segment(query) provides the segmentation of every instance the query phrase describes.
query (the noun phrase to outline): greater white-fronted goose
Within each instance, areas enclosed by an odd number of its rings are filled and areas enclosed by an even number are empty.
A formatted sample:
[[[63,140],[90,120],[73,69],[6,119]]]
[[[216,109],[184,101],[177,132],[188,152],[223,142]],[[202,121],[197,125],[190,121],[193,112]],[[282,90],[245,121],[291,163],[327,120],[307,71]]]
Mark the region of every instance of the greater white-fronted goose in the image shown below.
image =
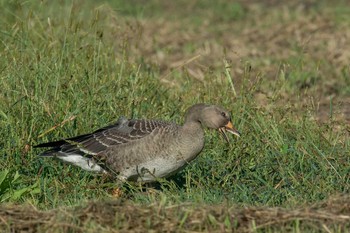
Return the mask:
[[[42,156],[55,157],[90,171],[109,173],[116,176],[119,180],[139,181],[148,182],[154,181],[159,177],[168,177],[183,168],[199,154],[204,146],[204,133],[202,126],[212,129],[218,129],[223,135],[227,141],[226,131],[239,136],[239,132],[233,127],[229,112],[220,107],[214,105],[200,104],[196,104],[188,109],[185,116],[185,122],[182,126],[172,123],[156,120],[137,120],[133,119],[129,120],[122,117],[114,124],[100,129],[92,133],[79,136],[58,141],[45,143],[35,146],[36,147],[53,147],[40,155]]]

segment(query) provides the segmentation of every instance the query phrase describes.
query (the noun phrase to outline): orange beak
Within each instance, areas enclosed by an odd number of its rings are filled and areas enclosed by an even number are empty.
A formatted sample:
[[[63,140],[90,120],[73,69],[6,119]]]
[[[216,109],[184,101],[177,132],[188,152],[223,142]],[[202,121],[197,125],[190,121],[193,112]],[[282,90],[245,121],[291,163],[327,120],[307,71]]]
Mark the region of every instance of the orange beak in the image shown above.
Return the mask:
[[[227,142],[229,143],[229,140],[227,134],[226,136],[226,132],[228,132],[237,136],[240,137],[240,132],[234,128],[234,127],[231,121],[230,121],[223,127],[219,128],[219,130]]]

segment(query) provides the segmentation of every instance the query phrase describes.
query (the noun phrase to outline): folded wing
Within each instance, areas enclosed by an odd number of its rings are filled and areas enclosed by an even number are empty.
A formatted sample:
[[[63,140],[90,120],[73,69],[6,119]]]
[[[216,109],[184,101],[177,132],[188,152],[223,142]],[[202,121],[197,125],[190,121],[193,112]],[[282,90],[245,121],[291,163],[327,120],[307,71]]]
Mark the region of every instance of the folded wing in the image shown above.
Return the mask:
[[[152,133],[157,127],[161,127],[168,124],[164,122],[155,120],[129,120],[123,117],[121,117],[115,124],[102,128],[92,133],[52,142],[45,143],[34,146],[37,147],[50,147],[52,148],[39,155],[41,156],[54,156],[58,153],[60,156],[79,155],[87,156],[87,157],[96,155],[106,150],[111,147],[116,146],[140,139]]]

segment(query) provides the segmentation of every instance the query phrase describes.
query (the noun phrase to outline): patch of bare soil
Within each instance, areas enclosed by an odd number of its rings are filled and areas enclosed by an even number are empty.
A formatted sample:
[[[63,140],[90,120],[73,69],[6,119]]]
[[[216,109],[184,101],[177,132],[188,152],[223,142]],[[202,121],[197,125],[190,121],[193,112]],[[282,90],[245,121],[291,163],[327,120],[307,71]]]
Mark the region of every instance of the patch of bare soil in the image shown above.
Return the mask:
[[[216,205],[195,207],[189,204],[171,205],[164,206],[159,203],[143,206],[121,201],[93,202],[73,208],[61,208],[48,211],[41,211],[32,206],[14,206],[9,205],[0,207],[0,231],[5,232],[85,232],[99,229],[105,232],[143,232],[148,229],[158,232],[199,231],[220,232],[236,230],[234,232],[249,232],[253,229],[293,229],[297,221],[301,229],[311,229],[329,232],[336,227],[337,231],[343,231],[350,227],[350,196],[338,196],[317,204],[294,209],[259,207],[248,207],[244,208],[232,206]]]
[[[318,118],[324,121],[328,119],[330,98],[332,98],[334,106],[343,106],[337,117],[350,123],[350,94],[344,94],[344,77],[350,73],[350,27],[335,20],[332,14],[325,12],[320,14],[310,13],[309,9],[313,7],[316,1],[291,1],[291,4],[279,4],[272,0],[263,2],[269,11],[264,10],[254,1],[244,2],[245,18],[240,20],[216,22],[213,15],[208,10],[208,18],[202,18],[201,23],[193,23],[187,19],[169,20],[165,17],[137,20],[130,19],[123,25],[120,18],[115,15],[110,18],[111,25],[108,35],[115,39],[118,48],[126,49],[128,58],[135,61],[141,61],[159,67],[161,77],[165,84],[173,84],[180,81],[169,78],[169,73],[175,69],[203,83],[212,70],[219,70],[224,71],[224,59],[228,60],[231,66],[231,72],[235,83],[239,84],[243,78],[247,62],[252,67],[250,76],[254,79],[257,75],[261,75],[270,82],[277,81],[282,72],[288,78],[293,78],[294,72],[301,69],[305,73],[309,72],[310,76],[295,82],[296,89],[303,93],[312,88],[313,93],[306,93],[313,96],[318,100],[319,112]],[[296,101],[294,93],[285,97],[282,102],[289,101]],[[268,85],[261,93],[269,97]]]
[[[277,70],[273,63],[274,60],[283,61],[290,57],[303,55],[311,58],[315,61],[324,59],[336,68],[335,72],[341,72],[341,68],[349,65],[350,53],[348,49],[350,45],[350,27],[335,22],[326,15],[306,15],[302,10],[294,12],[285,7],[281,9],[280,16],[267,16],[263,19],[253,17],[247,22],[242,21],[234,22],[225,22],[215,25],[209,20],[203,20],[200,25],[191,24],[184,21],[170,21],[165,18],[155,19],[147,19],[128,22],[128,27],[121,30],[116,30],[113,36],[117,38],[124,38],[130,48],[130,56],[136,59],[143,57],[147,62],[157,64],[165,71],[178,66],[200,54],[200,58],[185,66],[194,69],[201,69],[203,73],[207,67],[219,68],[223,66],[222,58],[227,57],[234,65],[233,69],[235,76],[239,76],[242,72],[240,65],[242,61],[254,61],[259,70],[266,73],[276,74]],[[257,13],[254,8],[250,10],[252,14]],[[117,26],[118,19],[112,24]],[[280,21],[269,22],[276,19]]]

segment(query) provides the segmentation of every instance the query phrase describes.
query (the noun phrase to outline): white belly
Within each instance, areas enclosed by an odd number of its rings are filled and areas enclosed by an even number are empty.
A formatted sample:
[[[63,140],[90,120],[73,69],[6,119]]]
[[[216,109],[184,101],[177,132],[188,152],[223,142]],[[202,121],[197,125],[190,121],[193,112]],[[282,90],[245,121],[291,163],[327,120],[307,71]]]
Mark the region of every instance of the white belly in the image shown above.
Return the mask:
[[[158,159],[151,160],[133,167],[126,169],[120,173],[120,179],[125,180],[137,181],[142,182],[148,182],[157,180],[159,178],[167,177],[175,173],[185,167],[188,163],[184,160],[176,160],[175,158],[171,159],[157,158]]]
[[[59,156],[56,157],[66,162],[71,163],[76,166],[78,166],[87,171],[98,172],[105,172],[105,170],[91,159],[77,154],[73,154],[66,156],[67,155]]]

